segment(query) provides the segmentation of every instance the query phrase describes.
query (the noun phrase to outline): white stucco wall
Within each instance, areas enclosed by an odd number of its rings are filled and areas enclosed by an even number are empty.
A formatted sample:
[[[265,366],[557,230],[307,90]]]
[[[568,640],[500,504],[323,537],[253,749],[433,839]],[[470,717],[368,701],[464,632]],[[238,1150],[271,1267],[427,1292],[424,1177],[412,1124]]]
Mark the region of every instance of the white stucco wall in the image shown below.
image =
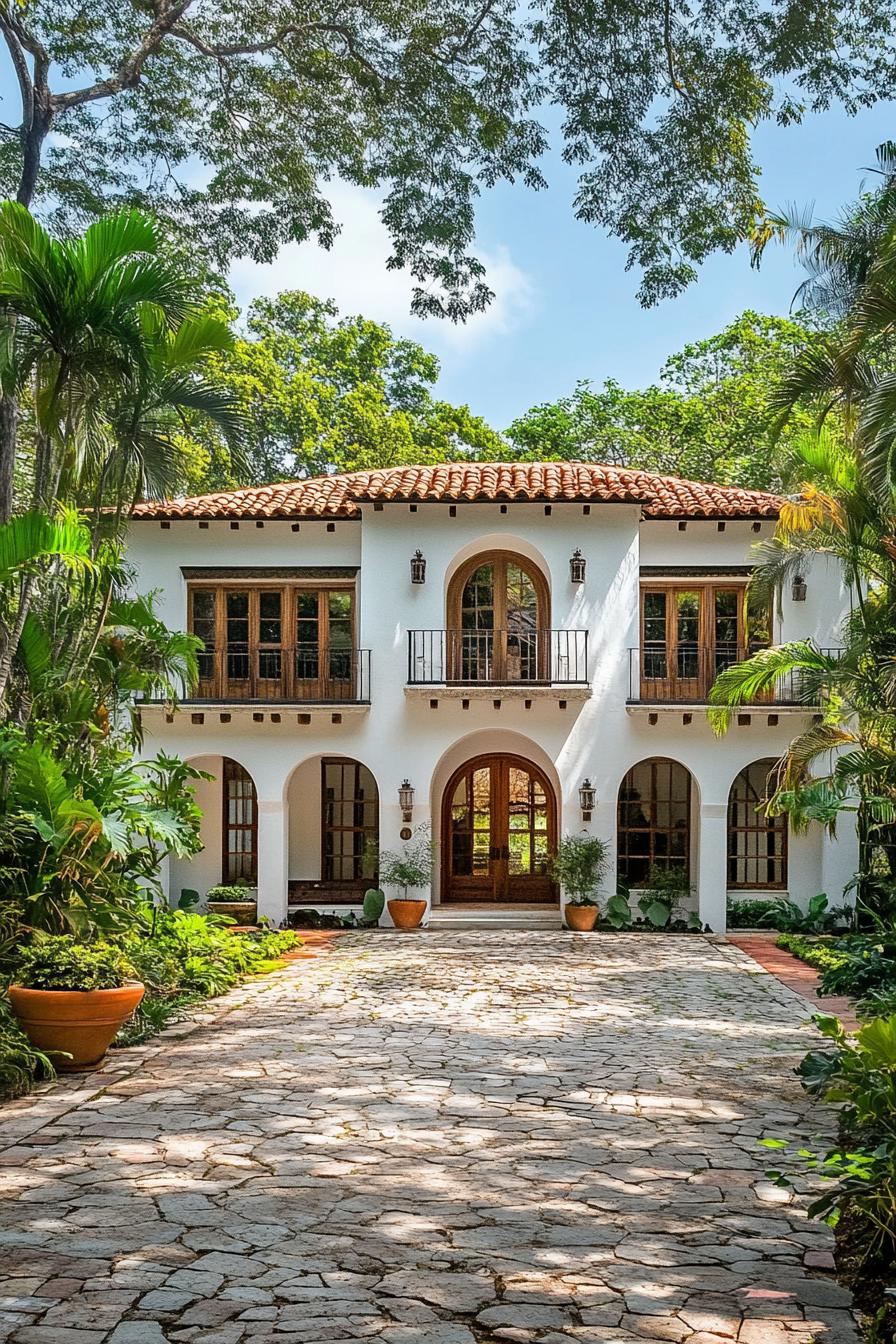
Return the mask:
[[[187,616],[183,566],[358,566],[359,644],[371,650],[371,707],[312,708],[309,723],[299,724],[300,706],[282,708],[280,724],[253,721],[251,709],[232,709],[225,725],[217,708],[207,707],[202,725],[183,707],[169,724],[158,708],[145,711],[146,752],[162,747],[190,758],[232,756],[255,780],[260,805],[259,898],[262,911],[280,919],[285,911],[287,879],[320,877],[320,756],[341,754],[360,760],[371,769],[379,787],[382,847],[399,846],[398,786],[406,776],[416,788],[415,825],[428,820],[439,843],[441,793],[455,767],[482,752],[505,751],[527,757],[543,768],[558,790],[561,833],[583,830],[577,787],[587,775],[597,789],[597,805],[588,829],[608,840],[614,857],[617,789],[631,765],[649,756],[669,756],[693,772],[692,873],[704,915],[715,928],[724,924],[726,815],[729,789],[738,771],[753,760],[779,756],[807,716],[772,706],[749,712],[750,724],[734,725],[723,740],[714,736],[701,709],[659,709],[629,706],[629,649],[638,643],[638,592],[640,565],[746,566],[756,540],[773,535],[772,523],[755,532],[750,522],[690,523],[683,533],[674,522],[639,522],[636,506],[555,504],[549,517],[540,505],[457,505],[455,518],[443,504],[387,504],[380,512],[364,505],[362,521],[326,524],[243,523],[237,532],[224,523],[173,522],[165,531],[152,521],[134,524],[130,552],[141,589],[162,589],[161,613],[172,626],[183,627]],[[549,583],[553,629],[588,629],[591,685],[587,700],[554,688],[517,696],[494,689],[471,688],[463,697],[432,688],[407,688],[407,631],[444,628],[447,586],[457,567],[475,553],[495,548],[519,552],[538,563]],[[845,826],[838,844],[824,841],[819,829],[790,840],[789,895],[802,903],[823,888],[837,901],[855,866],[855,846]],[[809,574],[806,603],[785,598],[777,638],[811,634],[823,644],[836,644],[845,602],[838,575],[817,564]],[[211,786],[201,786],[201,804],[206,810],[206,851],[190,865],[172,864],[171,892],[188,885],[202,890],[220,879],[221,809]],[[586,582],[579,587],[569,582],[569,556],[578,547],[586,558]],[[426,584],[411,585],[408,561],[419,546],[427,560]],[[439,871],[436,863],[432,899],[439,900]]]

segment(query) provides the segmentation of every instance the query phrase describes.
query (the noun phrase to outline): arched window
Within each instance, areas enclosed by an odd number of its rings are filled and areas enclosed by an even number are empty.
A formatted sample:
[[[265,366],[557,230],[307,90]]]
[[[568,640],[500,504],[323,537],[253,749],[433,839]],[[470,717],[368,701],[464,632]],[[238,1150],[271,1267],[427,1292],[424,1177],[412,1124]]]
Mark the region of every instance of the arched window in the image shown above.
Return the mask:
[[[787,821],[784,815],[768,817],[760,810],[767,799],[769,774],[775,764],[773,760],[760,760],[744,768],[735,779],[729,794],[728,814],[727,887],[735,889],[784,889],[787,884]]]
[[[378,868],[379,820],[378,790],[375,779],[368,768],[359,762],[346,758],[325,758],[322,762],[322,849],[321,876],[325,883],[366,885],[375,878]]]
[[[688,770],[677,762],[662,758],[654,758],[640,762],[629,771],[621,784],[618,797],[617,820],[618,879],[628,887],[641,887],[647,885],[654,870],[680,870],[687,876],[689,869],[690,847],[691,777]]]
[[[222,880],[225,884],[245,882],[251,885],[257,882],[258,828],[257,796],[253,780],[241,765],[229,758],[224,758],[222,781],[223,813],[222,844]]]
[[[535,681],[547,678],[550,656],[548,629],[550,624],[548,588],[543,575],[532,562],[510,552],[490,552],[468,561],[453,578],[449,589],[447,618],[449,679],[464,682],[502,682]]]

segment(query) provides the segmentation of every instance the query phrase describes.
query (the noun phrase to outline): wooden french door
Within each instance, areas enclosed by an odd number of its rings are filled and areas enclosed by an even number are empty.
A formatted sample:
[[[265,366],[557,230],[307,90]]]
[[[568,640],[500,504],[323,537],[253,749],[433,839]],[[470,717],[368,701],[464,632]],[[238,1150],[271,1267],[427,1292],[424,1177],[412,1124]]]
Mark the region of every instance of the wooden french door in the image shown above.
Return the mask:
[[[511,553],[494,552],[470,562],[456,575],[449,594],[448,665],[450,680],[466,683],[490,682],[499,684],[545,680],[549,677],[548,595],[543,578],[532,565]]]
[[[763,611],[749,612],[745,585],[713,584],[667,585],[641,587],[641,698],[646,699],[669,699],[683,701],[697,701],[705,698],[718,674],[768,642],[768,615]]]
[[[354,635],[353,596],[350,590],[329,590],[316,588],[295,590],[295,619],[296,639],[295,662],[295,685],[298,698],[310,700],[349,699],[353,674],[353,651]]]
[[[190,631],[200,639],[198,697],[240,701],[291,699],[306,700],[353,699],[357,661],[354,646],[354,596],[350,587],[221,585],[190,588]]]
[[[444,901],[553,902],[557,896],[548,872],[548,863],[556,840],[556,806],[552,788],[540,771],[530,763],[516,756],[491,755],[476,758],[457,770],[444,793],[443,827],[442,896]]]

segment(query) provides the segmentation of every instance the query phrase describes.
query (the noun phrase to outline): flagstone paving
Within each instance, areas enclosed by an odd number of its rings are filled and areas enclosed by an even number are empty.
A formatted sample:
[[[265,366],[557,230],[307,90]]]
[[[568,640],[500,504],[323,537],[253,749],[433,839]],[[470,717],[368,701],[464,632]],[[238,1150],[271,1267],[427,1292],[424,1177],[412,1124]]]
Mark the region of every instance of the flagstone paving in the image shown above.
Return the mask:
[[[780,1156],[756,1144],[761,1136],[832,1134],[832,1115],[812,1108],[791,1071],[813,1039],[806,1003],[735,948],[695,937],[488,932],[352,935],[327,960],[300,963],[241,992],[148,1048],[117,1053],[106,1071],[59,1084],[0,1112],[5,1141],[0,1251],[0,1338],[19,1344],[297,1344],[366,1340],[390,1344],[473,1344],[499,1340],[567,1344],[732,1344],[855,1344],[848,1294],[825,1272],[831,1235],[763,1174]]]

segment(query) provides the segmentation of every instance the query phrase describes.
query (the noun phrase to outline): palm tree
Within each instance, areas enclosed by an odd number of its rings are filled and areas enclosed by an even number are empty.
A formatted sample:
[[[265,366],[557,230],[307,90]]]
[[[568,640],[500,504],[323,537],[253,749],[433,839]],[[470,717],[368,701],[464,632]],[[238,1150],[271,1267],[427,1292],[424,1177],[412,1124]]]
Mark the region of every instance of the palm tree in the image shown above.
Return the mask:
[[[893,489],[882,489],[854,437],[846,442],[822,428],[796,445],[796,455],[807,473],[800,496],[784,505],[774,539],[756,548],[759,561],[750,590],[771,600],[794,572],[804,571],[811,556],[838,564],[851,596],[851,611],[844,624],[842,650],[823,650],[807,639],[763,650],[720,673],[710,693],[710,719],[718,733],[725,731],[736,708],[759,700],[783,679],[800,686],[805,704],[821,708],[822,717],[793,739],[781,760],[769,806],[770,813],[786,811],[797,830],[814,820],[834,829],[838,814],[846,809],[858,812],[864,870],[869,871],[868,853],[874,849],[884,858],[890,883],[896,884],[896,543],[896,509]]]
[[[145,313],[151,308],[173,327],[195,308],[195,286],[161,254],[157,227],[150,218],[135,211],[113,212],[90,226],[80,238],[54,240],[24,208],[8,200],[0,205],[0,307],[7,319],[0,345],[0,384],[6,394],[19,399],[27,390],[35,444],[31,483],[31,506],[48,510],[59,495],[66,496],[76,478],[80,452],[95,429],[107,389],[146,365]],[[16,448],[8,433],[0,442],[0,478],[10,478]]]
[[[0,310],[8,319],[0,328],[0,392],[20,403],[24,395],[34,444],[29,494],[32,512],[51,511],[58,499],[78,502],[91,512],[95,547],[116,528],[140,493],[166,491],[180,480],[182,455],[176,433],[184,415],[197,414],[215,419],[229,435],[239,428],[232,402],[205,379],[201,369],[209,353],[225,349],[231,338],[225,323],[197,311],[194,285],[162,255],[155,222],[133,210],[110,214],[88,228],[81,238],[55,241],[22,206],[0,203]],[[39,575],[30,572],[22,576],[16,599],[6,603],[13,614],[0,633],[0,702],[4,699],[13,661],[27,623]],[[0,502],[12,493],[1,482],[11,480],[15,450],[15,420],[0,414]],[[98,592],[99,619],[88,626],[99,631],[113,591]]]

